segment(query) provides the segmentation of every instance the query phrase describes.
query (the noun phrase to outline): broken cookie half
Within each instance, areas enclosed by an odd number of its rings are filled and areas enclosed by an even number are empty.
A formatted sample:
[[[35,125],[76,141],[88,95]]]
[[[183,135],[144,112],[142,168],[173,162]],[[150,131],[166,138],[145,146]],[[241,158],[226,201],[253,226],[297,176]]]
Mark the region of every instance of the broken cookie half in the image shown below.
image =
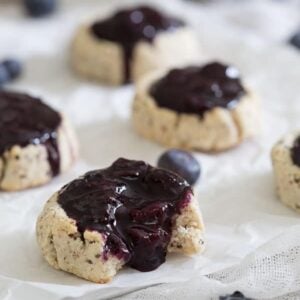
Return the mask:
[[[97,283],[105,283],[110,281],[123,266],[128,266],[143,272],[154,270],[164,263],[168,252],[176,252],[189,255],[200,252],[204,249],[203,232],[203,224],[197,201],[194,197],[191,186],[182,178],[169,171],[153,167],[142,161],[129,160],[120,158],[108,168],[89,172],[68,184],[52,196],[45,206],[37,222],[37,239],[43,255],[49,264],[54,267],[74,274],[78,276]]]

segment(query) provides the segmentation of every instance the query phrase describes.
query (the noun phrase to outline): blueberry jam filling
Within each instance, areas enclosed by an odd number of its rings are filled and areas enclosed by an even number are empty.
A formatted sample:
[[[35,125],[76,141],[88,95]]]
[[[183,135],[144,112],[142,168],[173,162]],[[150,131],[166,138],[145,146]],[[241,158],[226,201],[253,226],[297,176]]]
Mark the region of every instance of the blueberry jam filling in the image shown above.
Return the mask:
[[[30,144],[41,144],[46,147],[48,154],[48,158],[52,171],[53,177],[59,173],[59,168],[60,160],[57,145],[57,129],[61,121],[60,115],[55,111],[46,105],[40,100],[24,94],[4,91],[0,91],[0,154],[3,154],[7,150],[16,145],[24,147]]]
[[[291,149],[291,157],[294,164],[300,167],[300,136],[296,138],[293,145]]]
[[[240,99],[245,93],[239,77],[239,72],[234,67],[221,64],[222,63],[215,62],[199,67],[188,67],[181,69],[172,69],[167,75],[156,82],[150,88],[150,93],[156,102],[158,106],[176,111],[180,113],[195,114],[202,116],[207,111],[217,107],[221,107],[229,109],[234,108]]]
[[[94,23],[91,27],[91,31],[96,37],[118,43],[122,46],[123,50],[125,70],[125,82],[129,82],[131,77],[130,70],[130,64],[135,44],[141,40],[149,42],[152,42],[158,32],[162,31],[171,30],[184,25],[182,21],[178,19],[166,16],[157,11],[152,8],[145,6],[141,6],[132,9],[122,10],[118,12],[110,18],[99,22]]]
[[[165,170],[153,167],[142,161],[136,161],[120,158],[108,168],[89,172],[65,186],[59,194],[58,202],[69,217],[75,220],[79,231],[83,236],[84,230],[98,231],[107,239],[102,259],[107,259],[109,255],[113,255],[125,261],[127,265],[140,271],[150,271],[155,269],[165,262],[168,245],[170,241],[174,216],[179,213],[189,203],[192,193],[191,187],[184,179],[175,174]]]

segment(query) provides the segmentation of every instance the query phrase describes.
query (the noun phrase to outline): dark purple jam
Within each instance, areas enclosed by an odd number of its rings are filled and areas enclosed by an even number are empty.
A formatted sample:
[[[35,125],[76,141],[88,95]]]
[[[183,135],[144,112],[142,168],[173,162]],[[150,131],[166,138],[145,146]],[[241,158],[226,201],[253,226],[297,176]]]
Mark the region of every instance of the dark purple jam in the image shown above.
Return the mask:
[[[94,23],[91,27],[91,31],[99,38],[108,40],[119,44],[122,46],[124,54],[125,74],[125,81],[127,82],[131,80],[130,68],[130,64],[135,44],[141,40],[152,42],[158,32],[169,30],[185,25],[182,21],[178,19],[166,16],[152,8],[145,6],[141,6],[132,9],[122,10],[118,12],[108,19]]]
[[[200,67],[188,67],[180,69],[172,69],[167,75],[156,82],[150,88],[150,93],[156,102],[158,106],[176,111],[180,113],[195,114],[203,116],[205,112],[216,107],[221,107],[229,109],[234,108],[245,92],[240,80],[238,71],[234,67],[221,64],[222,63],[214,62]]]
[[[296,138],[293,145],[291,149],[291,156],[294,164],[300,167],[300,136]]]
[[[28,95],[14,92],[0,91],[0,155],[15,145],[18,145],[23,147],[29,144],[42,144],[46,146],[48,154],[48,158],[52,171],[53,176],[58,175],[60,162],[57,146],[57,129],[61,121],[60,115],[55,111],[43,103],[40,99],[34,98]]]
[[[124,259],[127,265],[140,271],[150,271],[155,269],[165,262],[167,249],[171,236],[174,215],[179,213],[189,202],[192,194],[191,188],[185,180],[174,173],[161,169],[153,167],[142,161],[136,161],[120,158],[108,168],[89,172],[65,186],[60,193],[58,201],[68,216],[76,221],[79,232],[83,234],[85,230],[97,231],[103,234],[106,238],[105,254],[102,258],[107,260],[108,254],[115,255],[120,259]]]

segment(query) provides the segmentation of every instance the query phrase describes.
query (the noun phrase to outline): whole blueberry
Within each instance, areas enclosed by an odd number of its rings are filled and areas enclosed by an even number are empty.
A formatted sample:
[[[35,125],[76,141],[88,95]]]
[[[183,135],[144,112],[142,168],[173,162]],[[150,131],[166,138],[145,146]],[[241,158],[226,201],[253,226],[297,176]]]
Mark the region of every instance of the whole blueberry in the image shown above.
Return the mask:
[[[251,299],[244,296],[241,292],[237,291],[235,292],[231,295],[221,296],[220,295],[219,300],[251,300]]]
[[[2,62],[1,64],[0,62],[0,87],[4,84],[10,81],[10,75],[7,69]]]
[[[299,49],[300,49],[300,31],[299,31],[296,33],[290,38],[289,43]]]
[[[200,175],[201,170],[199,162],[195,158],[191,153],[182,150],[174,149],[170,149],[161,155],[158,161],[158,167],[172,171],[176,173],[185,179],[188,183],[192,185],[196,182]]]
[[[15,79],[19,77],[22,71],[22,65],[20,61],[13,59],[7,59],[2,62],[2,63],[5,68],[6,68],[8,73],[11,80]]]
[[[48,15],[52,13],[56,10],[57,6],[57,1],[55,0],[23,0],[25,8],[28,14],[33,17],[42,17]]]

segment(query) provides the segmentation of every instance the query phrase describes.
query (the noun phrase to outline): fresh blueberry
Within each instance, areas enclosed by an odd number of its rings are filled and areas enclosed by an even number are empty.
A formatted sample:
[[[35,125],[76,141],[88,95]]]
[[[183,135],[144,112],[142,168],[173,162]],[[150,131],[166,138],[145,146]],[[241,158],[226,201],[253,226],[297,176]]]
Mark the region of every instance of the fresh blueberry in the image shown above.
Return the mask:
[[[299,49],[300,49],[300,31],[299,31],[296,33],[290,38],[289,43]]]
[[[20,61],[13,59],[7,59],[2,62],[2,63],[4,67],[7,71],[11,80],[15,79],[19,77],[22,71],[22,66],[20,62]]]
[[[200,175],[201,170],[200,165],[193,155],[188,152],[176,149],[170,149],[161,155],[158,161],[158,167],[172,171],[176,173],[185,179],[188,183],[192,185],[196,182]]]
[[[241,292],[237,291],[235,292],[231,295],[221,296],[220,295],[219,300],[252,300],[252,299],[245,297]]]
[[[0,62],[0,86],[1,86],[6,83],[10,81],[10,75],[7,69],[2,62],[1,64]]]
[[[23,0],[25,8],[28,14],[33,17],[42,17],[48,15],[52,13],[56,10],[57,6],[57,1],[55,0]]]

